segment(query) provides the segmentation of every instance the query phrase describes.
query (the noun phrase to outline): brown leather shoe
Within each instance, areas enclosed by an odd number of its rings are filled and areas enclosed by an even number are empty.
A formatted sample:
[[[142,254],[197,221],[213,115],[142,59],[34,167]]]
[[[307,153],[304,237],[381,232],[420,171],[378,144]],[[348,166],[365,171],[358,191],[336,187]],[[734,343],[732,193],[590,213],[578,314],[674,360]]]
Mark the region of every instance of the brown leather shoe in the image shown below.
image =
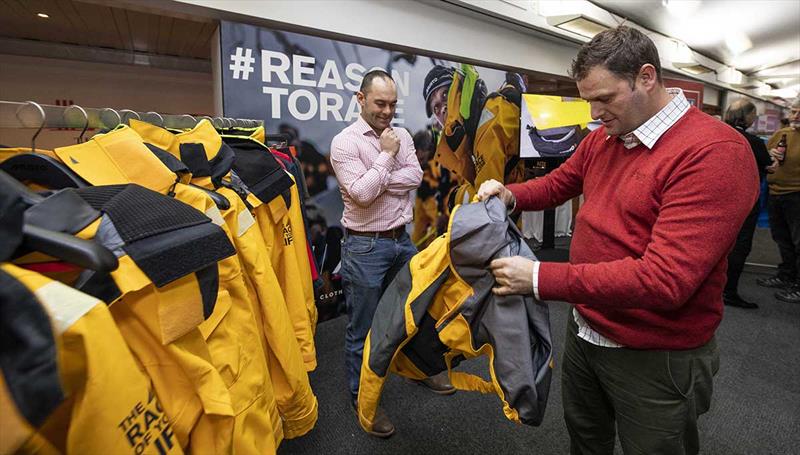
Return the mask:
[[[434,393],[441,395],[450,395],[456,392],[456,390],[452,384],[451,385],[446,371],[422,380],[410,380],[412,382],[425,387]]]
[[[388,416],[381,407],[378,407],[376,411],[376,415],[373,421],[372,431],[365,431],[369,434],[381,438],[388,438],[394,434],[395,428]],[[358,420],[358,409],[357,400],[352,400],[351,404]],[[360,422],[359,423],[359,427],[361,427]]]

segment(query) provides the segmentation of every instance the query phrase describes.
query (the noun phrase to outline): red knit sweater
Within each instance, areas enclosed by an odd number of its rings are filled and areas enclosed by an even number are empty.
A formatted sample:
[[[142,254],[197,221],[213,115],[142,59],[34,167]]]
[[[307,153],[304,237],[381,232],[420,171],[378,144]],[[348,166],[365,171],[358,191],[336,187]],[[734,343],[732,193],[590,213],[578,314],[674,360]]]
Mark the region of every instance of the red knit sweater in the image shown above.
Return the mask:
[[[721,294],[726,281],[727,255],[744,220],[758,198],[759,184],[757,169],[747,142],[735,130],[693,107],[660,138],[651,151],[641,144],[628,151],[616,137],[607,138],[602,128],[591,133],[564,164],[544,178],[508,186],[517,199],[517,208],[523,210],[540,210],[556,206],[583,193],[585,200],[577,215],[570,251],[570,263],[541,263],[539,271],[539,294],[543,300],[564,300],[572,303],[595,331],[630,348],[679,350],[699,347],[710,340],[721,320],[723,309]]]

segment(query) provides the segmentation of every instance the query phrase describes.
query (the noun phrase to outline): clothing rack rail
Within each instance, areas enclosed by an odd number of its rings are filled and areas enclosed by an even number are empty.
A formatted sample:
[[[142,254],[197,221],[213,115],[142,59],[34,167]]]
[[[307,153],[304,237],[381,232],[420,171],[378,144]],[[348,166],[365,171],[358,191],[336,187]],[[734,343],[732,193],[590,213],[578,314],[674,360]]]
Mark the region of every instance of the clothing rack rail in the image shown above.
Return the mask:
[[[139,112],[127,109],[97,108],[86,108],[76,105],[63,106],[43,104],[32,101],[20,102],[0,101],[0,128],[27,128],[38,129],[32,139],[34,141],[43,128],[66,128],[83,129],[78,141],[83,141],[83,136],[88,129],[110,129],[122,124],[127,124],[131,118],[145,121],[161,127],[172,129],[190,129],[203,119],[207,119],[217,128],[254,128],[263,125],[263,121],[259,120],[218,117],[166,114],[162,114],[155,112]]]

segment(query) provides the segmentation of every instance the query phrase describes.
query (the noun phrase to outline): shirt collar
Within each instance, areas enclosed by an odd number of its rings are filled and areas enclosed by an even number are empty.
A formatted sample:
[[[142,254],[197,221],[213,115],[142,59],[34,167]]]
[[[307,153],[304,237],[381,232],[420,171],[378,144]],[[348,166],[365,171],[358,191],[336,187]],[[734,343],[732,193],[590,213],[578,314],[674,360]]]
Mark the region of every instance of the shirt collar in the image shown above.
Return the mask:
[[[357,132],[362,135],[366,135],[371,132],[375,135],[377,135],[372,128],[364,119],[360,114],[357,120],[354,124],[354,127]]]
[[[619,136],[626,148],[630,149],[640,144],[645,145],[648,149],[652,149],[655,144],[662,135],[671,127],[688,111],[691,106],[680,88],[667,88],[667,93],[671,96],[671,100],[657,113],[632,132]]]

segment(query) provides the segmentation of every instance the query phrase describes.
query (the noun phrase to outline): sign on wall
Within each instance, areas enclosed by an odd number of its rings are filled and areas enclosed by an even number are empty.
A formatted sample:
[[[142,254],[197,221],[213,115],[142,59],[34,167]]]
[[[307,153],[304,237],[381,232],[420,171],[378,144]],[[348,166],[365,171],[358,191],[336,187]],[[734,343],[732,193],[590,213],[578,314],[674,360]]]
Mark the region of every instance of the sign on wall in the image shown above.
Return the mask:
[[[525,158],[550,157],[565,158],[573,154],[582,139],[592,130],[600,125],[592,121],[589,103],[578,98],[525,94],[522,99],[520,135],[520,157]]]
[[[435,119],[427,113],[423,91],[426,77],[436,64],[450,68],[459,66],[456,62],[312,36],[223,21],[221,25],[221,39],[223,106],[225,116],[232,117],[263,119],[268,133],[292,131],[308,146],[313,146],[321,155],[327,155],[331,139],[346,126],[356,120],[360,112],[355,96],[364,74],[374,68],[384,69],[392,75],[397,84],[398,102],[394,126],[406,128],[413,134],[432,125]],[[476,67],[490,92],[496,90],[504,83],[506,75],[504,71],[480,67]]]

